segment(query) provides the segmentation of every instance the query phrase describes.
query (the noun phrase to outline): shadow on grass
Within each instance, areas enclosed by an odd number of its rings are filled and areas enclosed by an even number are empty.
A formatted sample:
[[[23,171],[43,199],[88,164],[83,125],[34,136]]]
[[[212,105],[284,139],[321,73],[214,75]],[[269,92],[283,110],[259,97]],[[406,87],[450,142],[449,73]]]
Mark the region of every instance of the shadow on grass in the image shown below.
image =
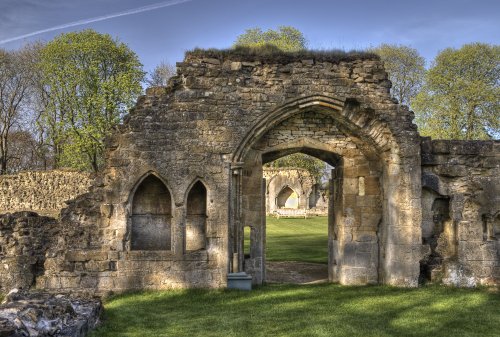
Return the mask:
[[[500,329],[500,296],[483,290],[436,287],[427,287],[415,289],[405,289],[379,286],[365,287],[348,287],[330,284],[304,286],[282,285],[260,287],[250,292],[222,290],[188,290],[134,293],[113,298],[106,303],[106,318],[104,324],[92,336],[239,336],[497,336]]]

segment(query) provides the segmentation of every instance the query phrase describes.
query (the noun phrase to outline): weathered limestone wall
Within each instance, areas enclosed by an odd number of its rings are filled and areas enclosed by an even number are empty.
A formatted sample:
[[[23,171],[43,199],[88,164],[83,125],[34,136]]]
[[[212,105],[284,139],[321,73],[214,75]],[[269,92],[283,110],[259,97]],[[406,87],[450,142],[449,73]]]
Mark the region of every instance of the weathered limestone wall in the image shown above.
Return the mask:
[[[88,192],[93,180],[92,174],[72,171],[55,170],[53,171],[41,171],[23,172],[13,175],[0,176],[0,213],[23,211],[32,211],[44,214],[56,215],[63,208],[67,206],[65,201],[72,199],[81,194]]]
[[[462,286],[472,286],[482,284],[498,284],[500,280],[500,141],[458,141],[432,140],[424,138],[422,144],[422,184],[423,188],[422,203],[423,219],[422,228],[423,242],[429,252],[422,264],[424,277],[433,281]]]
[[[180,287],[225,287],[228,271],[250,270],[256,283],[264,282],[265,204],[262,191],[262,157],[275,150],[281,154],[313,150],[319,156],[335,157],[342,170],[336,227],[332,226],[331,250],[338,258],[331,258],[331,278],[347,284],[380,282],[413,286],[417,283],[420,255],[420,218],[415,205],[420,205],[419,138],[408,110],[395,104],[389,93],[390,83],[380,61],[369,55],[329,57],[321,54],[306,59],[245,57],[226,54],[214,57],[203,53],[188,54],[184,62],[177,65],[178,75],[171,80],[168,88],[150,88],[107,144],[107,168],[90,196],[76,200],[62,216],[64,244],[50,250],[44,276],[37,279],[38,286],[45,288],[115,290]],[[134,213],[134,198],[142,183],[152,175],[162,182],[170,196],[170,212]],[[141,225],[153,226],[163,233],[169,230],[171,235],[162,235],[170,244],[157,245],[164,250],[134,250],[134,216],[160,215],[169,218],[170,225],[155,223],[152,216]],[[190,213],[190,192],[199,181],[206,190],[206,209],[201,213]],[[243,262],[242,232],[245,226],[252,226],[252,258]],[[386,183],[387,196],[381,197],[381,183]],[[378,236],[383,231],[391,235]],[[194,251],[190,242],[196,242]]]

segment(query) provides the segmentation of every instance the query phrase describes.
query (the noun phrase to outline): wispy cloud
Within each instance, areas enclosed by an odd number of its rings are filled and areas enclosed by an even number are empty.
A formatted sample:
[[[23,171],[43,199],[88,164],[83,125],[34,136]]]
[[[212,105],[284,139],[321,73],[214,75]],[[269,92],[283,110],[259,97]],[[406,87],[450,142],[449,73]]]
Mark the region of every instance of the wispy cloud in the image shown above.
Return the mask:
[[[193,1],[191,0],[171,0],[140,7],[119,12],[96,17],[85,19],[64,24],[56,26],[41,30],[39,30],[26,34],[2,40],[0,40],[0,45],[45,33],[54,31],[97,22],[115,18],[118,17],[131,15],[153,10],[171,6],[183,3]]]

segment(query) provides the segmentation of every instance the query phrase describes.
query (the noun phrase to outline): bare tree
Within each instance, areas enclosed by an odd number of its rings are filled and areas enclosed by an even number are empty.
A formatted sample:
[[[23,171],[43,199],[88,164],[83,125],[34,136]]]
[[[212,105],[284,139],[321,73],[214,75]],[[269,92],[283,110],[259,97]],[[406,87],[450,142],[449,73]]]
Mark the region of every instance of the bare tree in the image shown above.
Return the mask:
[[[44,169],[43,163],[40,159],[38,151],[38,144],[30,131],[26,130],[14,130],[9,134],[8,151],[9,155],[7,172],[10,173],[26,170]]]
[[[27,104],[30,96],[30,91],[32,87],[31,75],[32,58],[33,56],[31,48],[28,46],[16,51],[12,51],[0,50],[0,174],[7,174],[8,164],[10,158],[9,153],[10,148],[9,144],[11,133],[20,126],[20,122],[24,116],[23,113],[27,108]]]
[[[165,86],[168,84],[168,80],[176,74],[176,68],[171,64],[163,61],[158,65],[157,65],[153,71],[149,73],[148,80],[147,78],[146,83],[150,86]]]

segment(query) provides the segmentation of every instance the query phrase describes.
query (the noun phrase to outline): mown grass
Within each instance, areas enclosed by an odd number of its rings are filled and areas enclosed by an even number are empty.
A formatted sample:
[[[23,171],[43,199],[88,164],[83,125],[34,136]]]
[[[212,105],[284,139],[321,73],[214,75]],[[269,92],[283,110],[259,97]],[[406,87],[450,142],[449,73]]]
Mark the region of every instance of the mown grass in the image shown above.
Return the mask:
[[[250,292],[223,290],[186,290],[133,293],[112,298],[105,304],[106,314],[103,325],[93,333],[91,337],[110,337],[209,336],[371,336],[497,336],[500,329],[500,295],[483,289],[460,289],[434,286],[414,289],[407,289],[379,286],[351,287],[328,284],[314,285],[275,285],[260,287]]]
[[[294,261],[320,263],[328,263],[328,238],[327,217],[314,217],[306,219],[296,218],[285,218],[277,219],[273,217],[266,217],[266,259],[269,261]],[[249,233],[245,232],[245,251],[249,253]]]
[[[454,336],[482,337],[497,336],[500,329],[500,294],[484,289],[463,289],[434,286],[410,289],[381,286],[349,287],[332,284],[310,285],[270,285],[259,287],[250,292],[223,290],[184,290],[131,293],[110,298],[105,304],[105,317],[102,326],[92,333],[90,337],[111,337],[222,336],[226,337],[293,336]],[[281,219],[267,218],[267,259],[274,261],[294,261],[327,262],[327,218],[297,219]]]

